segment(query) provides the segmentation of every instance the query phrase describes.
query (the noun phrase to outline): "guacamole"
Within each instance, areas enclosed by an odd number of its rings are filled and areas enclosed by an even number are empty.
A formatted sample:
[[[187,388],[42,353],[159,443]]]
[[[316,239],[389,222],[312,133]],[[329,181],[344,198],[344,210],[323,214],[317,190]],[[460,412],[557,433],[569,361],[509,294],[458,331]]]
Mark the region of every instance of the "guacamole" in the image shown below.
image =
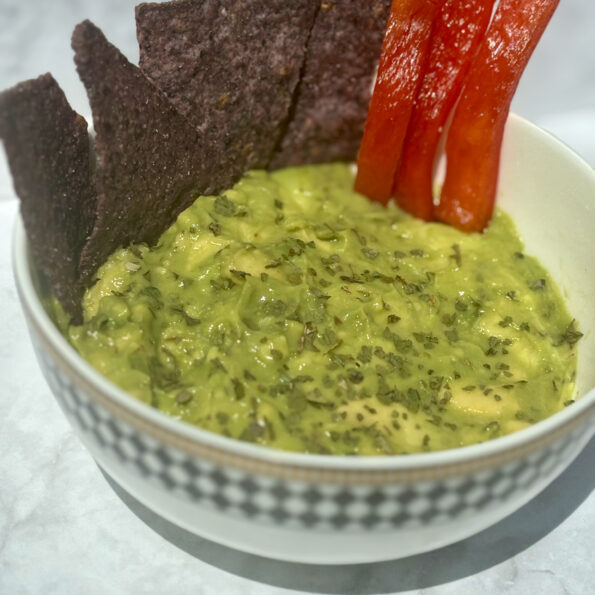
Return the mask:
[[[116,251],[98,272],[98,281],[84,294],[84,324],[67,328],[69,341],[96,369],[135,397],[176,418],[226,436],[283,449],[313,453],[362,455],[399,454],[446,449],[483,441],[515,431],[548,416],[572,401],[579,333],[551,279],[535,259],[526,255],[509,216],[498,211],[486,233],[466,235],[448,226],[416,220],[392,205],[384,208],[353,192],[353,173],[348,165],[334,164],[286,169],[274,172],[250,171],[234,188],[218,196],[200,196],[162,236],[156,246],[136,245]]]

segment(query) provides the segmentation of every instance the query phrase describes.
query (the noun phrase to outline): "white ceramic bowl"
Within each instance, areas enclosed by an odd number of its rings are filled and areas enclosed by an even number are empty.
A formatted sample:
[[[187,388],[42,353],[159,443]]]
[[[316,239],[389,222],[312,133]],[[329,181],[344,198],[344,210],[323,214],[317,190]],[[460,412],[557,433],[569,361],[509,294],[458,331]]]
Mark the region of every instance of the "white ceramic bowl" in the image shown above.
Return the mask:
[[[595,402],[595,324],[593,260],[595,256],[595,173],[567,147],[519,117],[510,116],[505,136],[498,201],[513,216],[531,254],[537,255],[563,289],[571,312],[579,321],[584,337],[579,343],[578,402],[534,426],[490,442],[449,451],[401,456],[362,458],[298,454],[279,451],[226,438],[174,420],[127,395],[93,369],[66,343],[42,306],[43,291],[29,253],[22,223],[17,224],[14,241],[14,269],[18,290],[38,359],[47,381],[78,436],[102,468],[140,502],[177,525],[219,543],[272,558],[308,563],[339,564],[387,560],[423,552],[460,540],[495,523],[530,500],[568,466],[594,434]]]

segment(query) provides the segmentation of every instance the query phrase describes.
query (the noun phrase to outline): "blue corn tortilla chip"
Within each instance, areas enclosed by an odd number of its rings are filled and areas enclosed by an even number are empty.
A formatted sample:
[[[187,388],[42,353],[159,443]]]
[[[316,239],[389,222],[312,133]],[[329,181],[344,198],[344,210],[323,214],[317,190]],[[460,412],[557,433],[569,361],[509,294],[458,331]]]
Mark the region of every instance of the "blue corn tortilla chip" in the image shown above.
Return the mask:
[[[94,24],[86,20],[75,28],[72,39],[78,73],[86,88],[92,110],[95,132],[97,201],[97,216],[91,236],[82,253],[80,271],[84,281],[89,283],[93,274],[115,249],[136,242],[155,243],[163,231],[168,228],[180,212],[189,206],[198,195],[222,190],[235,183],[241,172],[234,176],[212,155],[188,120],[177,111],[161,91],[152,83],[111,44]]]
[[[319,0],[203,0],[182,0],[177,2],[140,4],[136,9],[137,33],[140,49],[140,68],[167,96],[181,113],[191,121],[222,166],[236,172],[267,166],[284,129],[303,65],[307,42],[319,4]]]
[[[92,283],[95,272],[115,249],[136,242],[155,243],[161,234],[198,195],[218,193],[233,185],[248,168],[354,159],[361,136],[390,0],[320,2],[315,0],[182,1],[138,6],[137,25],[143,71],[128,61],[88,20],[75,27],[72,40],[77,69],[89,95],[96,135],[95,143],[90,145],[85,121],[69,108],[64,95],[50,75],[20,85],[0,95],[0,125],[32,248],[56,295],[77,323],[81,316],[80,300],[84,288]]]
[[[49,73],[35,79],[26,81],[0,94],[0,130],[16,192],[20,199],[20,207],[31,250],[37,265],[46,278],[52,291],[75,322],[82,322],[81,300],[84,289],[79,280],[79,257],[91,231],[95,218],[96,196],[94,185],[87,124],[83,118],[71,109],[61,89]]]
[[[355,160],[363,132],[370,99],[374,73],[378,62],[391,0],[327,0],[322,2],[309,40],[304,70],[297,92],[296,101],[284,136],[270,164],[271,169],[304,164]]]

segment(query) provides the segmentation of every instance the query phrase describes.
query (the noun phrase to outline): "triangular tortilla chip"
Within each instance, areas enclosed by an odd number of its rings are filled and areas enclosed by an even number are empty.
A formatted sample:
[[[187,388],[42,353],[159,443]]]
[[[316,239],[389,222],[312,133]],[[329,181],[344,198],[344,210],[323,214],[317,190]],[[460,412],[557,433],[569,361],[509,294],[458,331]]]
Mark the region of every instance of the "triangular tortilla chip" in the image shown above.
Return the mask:
[[[284,129],[304,59],[307,41],[319,4],[319,0],[205,0],[201,2],[182,0],[178,2],[141,4],[136,10],[141,69],[167,96],[180,111],[190,119],[221,164],[235,172],[243,172],[251,168],[266,167]]]
[[[21,201],[21,213],[35,262],[47,279],[52,291],[75,322],[81,322],[81,300],[83,288],[79,281],[79,257],[92,228],[95,216],[96,197],[92,177],[89,136],[85,120],[70,108],[63,92],[50,74],[45,74],[36,79],[23,82],[0,95],[0,128],[16,193]]]
[[[116,248],[137,242],[154,243],[176,218],[199,194],[228,187],[237,180],[224,171],[215,181],[210,172],[218,171],[218,164],[203,149],[197,132],[158,89],[107,40],[99,29],[88,20],[75,27],[72,40],[77,70],[87,90],[93,114],[97,163],[96,175],[98,196],[97,218],[91,237],[82,254],[81,271],[86,281]]]
[[[379,57],[391,0],[330,0],[322,2],[309,40],[303,76],[298,89],[297,98],[287,130],[278,150],[272,160],[270,167],[274,169],[287,166],[338,161],[352,161],[356,158],[364,128],[375,70]]]

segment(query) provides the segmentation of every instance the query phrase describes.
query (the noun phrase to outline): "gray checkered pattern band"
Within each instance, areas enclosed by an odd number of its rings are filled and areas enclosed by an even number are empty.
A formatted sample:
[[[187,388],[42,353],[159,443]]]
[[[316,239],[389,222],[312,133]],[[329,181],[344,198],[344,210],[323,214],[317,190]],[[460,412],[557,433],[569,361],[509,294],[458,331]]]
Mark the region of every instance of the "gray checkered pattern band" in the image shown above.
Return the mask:
[[[184,499],[236,516],[283,525],[337,530],[390,528],[428,525],[459,518],[496,505],[523,491],[529,490],[565,461],[570,450],[577,448],[573,433],[526,457],[503,466],[450,479],[411,484],[397,484],[377,487],[324,485],[282,480],[238,471],[191,456],[140,433],[136,429],[111,415],[105,408],[93,402],[44,354],[34,341],[38,358],[49,385],[69,419],[86,440],[92,440],[111,459],[155,485]]]

